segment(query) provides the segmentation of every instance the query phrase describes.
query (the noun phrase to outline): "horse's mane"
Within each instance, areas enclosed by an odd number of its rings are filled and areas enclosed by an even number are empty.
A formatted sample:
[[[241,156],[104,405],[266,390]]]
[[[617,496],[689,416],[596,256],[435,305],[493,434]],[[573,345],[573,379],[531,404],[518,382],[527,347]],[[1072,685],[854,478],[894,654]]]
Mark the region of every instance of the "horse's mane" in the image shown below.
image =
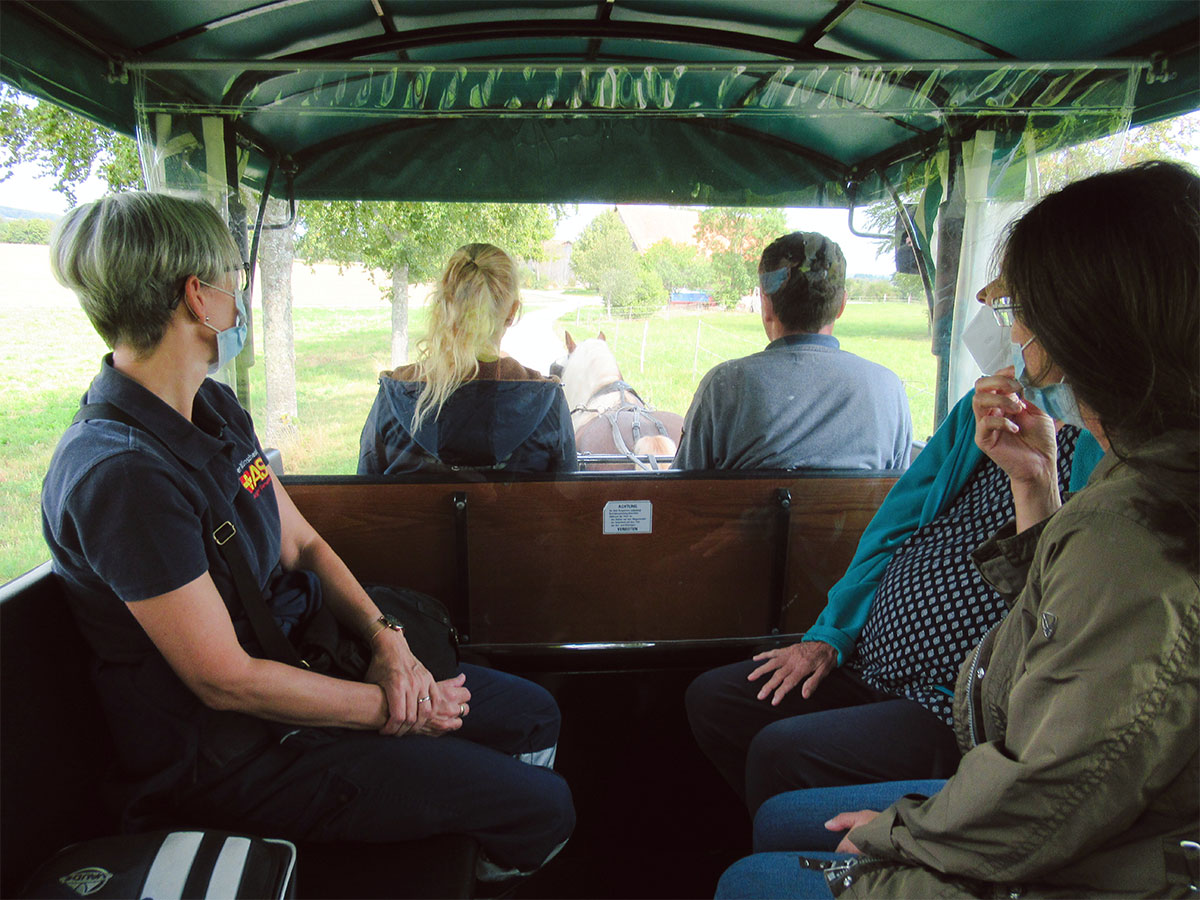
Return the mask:
[[[599,338],[589,338],[578,343],[568,357],[562,375],[563,389],[569,408],[573,410],[584,407],[596,391],[621,379],[621,374],[615,357],[607,342]]]

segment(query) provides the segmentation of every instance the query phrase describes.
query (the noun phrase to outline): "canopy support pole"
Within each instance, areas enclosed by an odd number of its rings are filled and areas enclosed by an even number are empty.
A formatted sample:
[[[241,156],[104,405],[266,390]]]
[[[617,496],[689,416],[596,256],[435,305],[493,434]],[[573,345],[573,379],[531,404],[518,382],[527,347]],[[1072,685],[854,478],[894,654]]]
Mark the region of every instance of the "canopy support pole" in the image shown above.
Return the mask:
[[[937,220],[937,247],[931,313],[932,351],[938,360],[935,393],[934,426],[935,430],[947,416],[949,407],[949,381],[951,334],[966,207],[962,171],[962,140],[955,136],[950,138],[944,199],[938,210]]]

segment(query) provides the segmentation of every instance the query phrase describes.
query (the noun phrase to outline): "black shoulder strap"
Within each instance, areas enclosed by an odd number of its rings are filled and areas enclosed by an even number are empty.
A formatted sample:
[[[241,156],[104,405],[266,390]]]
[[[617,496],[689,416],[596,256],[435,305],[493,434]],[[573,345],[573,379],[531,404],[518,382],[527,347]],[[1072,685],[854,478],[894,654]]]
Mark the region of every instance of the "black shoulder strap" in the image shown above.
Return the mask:
[[[212,539],[231,572],[238,597],[245,611],[255,635],[264,651],[277,661],[296,666],[305,666],[304,662],[267,608],[260,589],[237,542],[232,540],[236,532],[232,511],[224,497],[219,495],[205,495],[208,506],[205,516],[204,530]],[[133,415],[108,402],[82,403],[71,424],[93,419],[107,419],[117,421],[158,438]],[[221,522],[216,527],[212,527],[214,521]]]
[[[104,402],[97,402],[93,403],[82,403],[72,420],[72,424],[95,419],[105,419],[117,421],[138,429],[147,433],[152,434],[142,423],[129,413],[110,403]]]

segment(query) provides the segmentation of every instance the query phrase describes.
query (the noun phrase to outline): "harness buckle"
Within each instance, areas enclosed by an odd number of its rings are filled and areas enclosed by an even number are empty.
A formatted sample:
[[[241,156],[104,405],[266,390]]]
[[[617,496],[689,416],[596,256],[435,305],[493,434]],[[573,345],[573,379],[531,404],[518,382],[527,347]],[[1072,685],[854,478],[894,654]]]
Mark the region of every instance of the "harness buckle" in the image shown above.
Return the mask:
[[[212,536],[215,542],[220,546],[226,543],[237,533],[236,528],[230,521],[225,521],[215,529]]]

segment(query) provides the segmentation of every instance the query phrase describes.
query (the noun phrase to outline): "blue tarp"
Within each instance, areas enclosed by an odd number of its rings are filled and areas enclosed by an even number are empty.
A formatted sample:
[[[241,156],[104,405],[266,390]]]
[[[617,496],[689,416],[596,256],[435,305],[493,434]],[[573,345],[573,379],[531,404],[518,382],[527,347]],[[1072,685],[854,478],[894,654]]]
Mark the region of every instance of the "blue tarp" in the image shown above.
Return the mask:
[[[672,291],[670,294],[670,303],[688,304],[695,303],[705,304],[713,302],[711,294],[707,292],[699,291],[682,291]]]

